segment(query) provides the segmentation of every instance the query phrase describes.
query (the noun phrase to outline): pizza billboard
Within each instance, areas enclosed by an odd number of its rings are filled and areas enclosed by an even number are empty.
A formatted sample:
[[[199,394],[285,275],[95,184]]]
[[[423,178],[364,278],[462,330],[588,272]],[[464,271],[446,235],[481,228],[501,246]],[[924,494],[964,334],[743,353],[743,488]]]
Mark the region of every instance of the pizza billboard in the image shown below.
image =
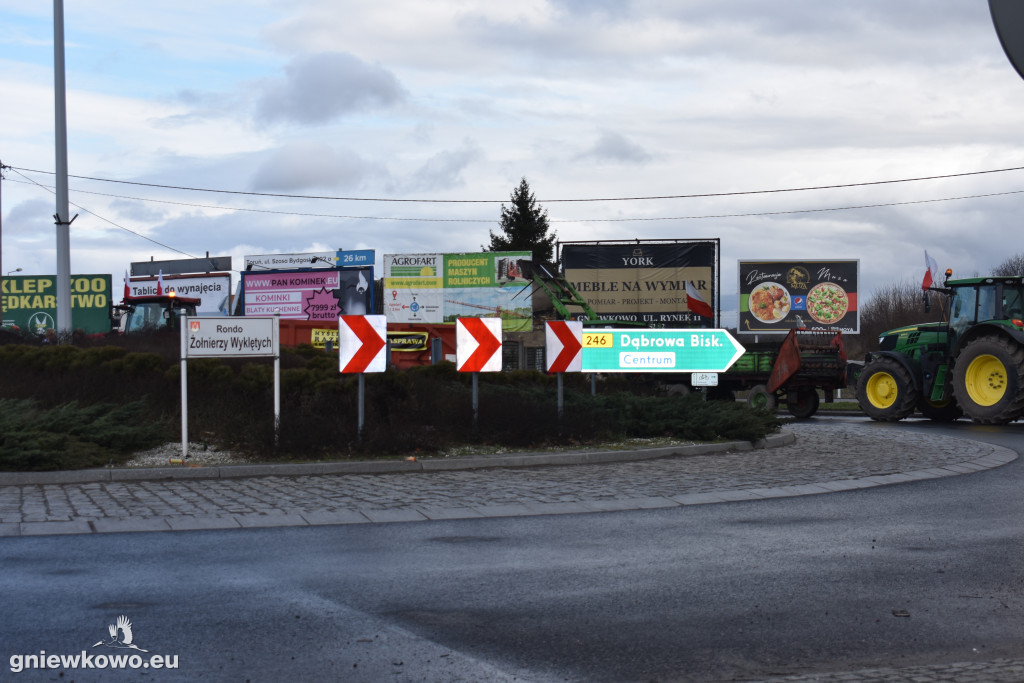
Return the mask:
[[[720,241],[716,239],[701,240],[638,240],[560,243],[560,259],[564,275],[602,320],[622,320],[669,328],[691,327],[700,328],[718,328],[720,315]],[[704,317],[691,310],[687,302],[687,284],[713,310],[713,317]]]
[[[859,260],[763,261],[741,261],[738,266],[739,282],[738,333],[743,334],[784,334],[793,329],[823,332],[859,333],[858,296]]]
[[[504,331],[529,331],[532,327],[532,288],[523,275],[518,262],[532,259],[529,251],[507,252],[399,254],[385,254],[383,262],[384,274],[384,312],[389,323],[454,324],[459,317],[501,317]]]

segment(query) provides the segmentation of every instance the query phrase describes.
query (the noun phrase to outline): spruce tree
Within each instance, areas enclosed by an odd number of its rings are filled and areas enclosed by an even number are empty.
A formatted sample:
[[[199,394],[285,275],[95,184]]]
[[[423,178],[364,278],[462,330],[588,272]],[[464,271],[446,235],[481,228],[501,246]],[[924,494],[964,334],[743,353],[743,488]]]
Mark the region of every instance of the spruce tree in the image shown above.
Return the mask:
[[[510,196],[511,207],[507,207],[503,202],[501,208],[500,235],[490,231],[490,247],[484,247],[484,251],[530,251],[534,262],[552,262],[557,234],[548,235],[549,226],[546,209],[538,207],[525,176]]]

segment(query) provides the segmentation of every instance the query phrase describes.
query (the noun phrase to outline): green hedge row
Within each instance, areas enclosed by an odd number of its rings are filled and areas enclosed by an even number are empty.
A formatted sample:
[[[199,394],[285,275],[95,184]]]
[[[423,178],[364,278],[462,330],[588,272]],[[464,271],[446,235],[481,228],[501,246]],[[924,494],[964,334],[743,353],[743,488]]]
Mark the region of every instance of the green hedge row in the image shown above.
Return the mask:
[[[365,430],[357,433],[358,377],[339,374],[336,357],[310,347],[282,350],[280,430],[275,442],[273,419],[273,366],[271,360],[192,360],[187,365],[190,437],[266,460],[310,460],[434,453],[467,444],[492,444],[514,449],[590,444],[627,437],[672,437],[691,440],[756,440],[779,429],[780,419],[734,402],[706,402],[699,396],[669,397],[647,376],[601,379],[597,396],[591,395],[588,377],[566,374],[564,415],[557,416],[555,378],[530,370],[479,375],[479,415],[474,429],[471,376],[456,372],[451,363],[365,376]],[[66,469],[124,463],[137,450],[180,439],[180,362],[169,347],[155,352],[118,346],[37,346],[0,344],[0,470]]]

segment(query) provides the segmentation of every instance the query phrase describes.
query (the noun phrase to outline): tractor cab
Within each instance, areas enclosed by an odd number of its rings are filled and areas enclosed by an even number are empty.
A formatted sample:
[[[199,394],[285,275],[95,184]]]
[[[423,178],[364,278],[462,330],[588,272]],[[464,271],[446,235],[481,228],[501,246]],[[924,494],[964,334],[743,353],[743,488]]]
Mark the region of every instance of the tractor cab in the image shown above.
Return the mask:
[[[128,297],[114,307],[122,312],[120,329],[123,334],[137,334],[147,332],[176,332],[180,330],[180,317],[185,316],[195,316],[197,307],[201,304],[201,299],[177,296],[173,292],[163,295],[148,295]]]

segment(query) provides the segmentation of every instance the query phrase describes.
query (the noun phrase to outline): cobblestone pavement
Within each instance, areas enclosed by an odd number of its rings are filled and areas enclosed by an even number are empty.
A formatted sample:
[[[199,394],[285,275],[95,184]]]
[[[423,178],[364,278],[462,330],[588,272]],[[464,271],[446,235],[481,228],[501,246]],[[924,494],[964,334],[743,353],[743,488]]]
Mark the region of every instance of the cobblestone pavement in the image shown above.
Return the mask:
[[[899,430],[868,430],[844,423],[799,423],[787,427],[795,432],[796,442],[782,447],[589,465],[502,468],[404,473],[253,477],[249,478],[8,485],[0,487],[0,535],[113,532],[406,521],[471,517],[570,513],[662,507],[820,493],[981,471],[1011,461],[1017,455],[993,445]]]

